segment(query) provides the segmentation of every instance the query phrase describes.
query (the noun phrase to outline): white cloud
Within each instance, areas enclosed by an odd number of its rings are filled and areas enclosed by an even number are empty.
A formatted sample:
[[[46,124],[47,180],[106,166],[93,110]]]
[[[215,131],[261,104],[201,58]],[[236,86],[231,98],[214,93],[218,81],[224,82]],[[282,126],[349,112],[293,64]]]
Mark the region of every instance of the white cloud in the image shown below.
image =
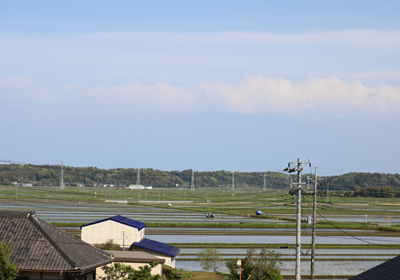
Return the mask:
[[[339,116],[351,116],[368,117],[374,114],[387,115],[399,114],[400,108],[400,88],[386,85],[375,87],[369,87],[357,80],[343,81],[335,77],[323,78],[312,78],[296,84],[281,78],[274,79],[261,76],[247,78],[237,85],[233,85],[220,82],[212,83],[203,83],[194,89],[190,90],[165,83],[145,84],[138,82],[126,83],[114,86],[99,86],[92,88],[70,85],[64,86],[56,92],[42,89],[25,77],[8,78],[0,82],[0,98],[5,102],[9,101],[5,96],[9,91],[13,92],[13,102],[29,100],[32,106],[52,110],[68,107],[73,111],[84,111],[89,108],[93,112],[107,112],[115,114],[133,115],[138,112],[180,112],[197,111],[202,112],[214,110],[244,114],[267,114],[286,115],[322,113]]]
[[[385,77],[399,77],[400,75],[400,70],[397,71],[385,70],[371,71],[373,70],[369,71],[367,71],[361,72],[355,75],[353,75],[353,78],[368,78]]]
[[[19,76],[15,76],[7,77],[0,81],[0,98],[6,101],[28,103],[33,101],[40,102],[53,102],[57,101],[58,97],[55,93],[38,85],[26,77],[21,75]]]
[[[77,98],[82,102],[86,102],[86,105],[93,104],[89,107],[100,106],[104,109],[109,110],[114,110],[122,112],[131,112],[147,110],[150,111],[183,111],[192,110],[199,102],[198,95],[187,90],[181,87],[172,86],[166,83],[159,82],[152,85],[145,84],[139,82],[127,83],[115,86],[99,86],[95,88],[87,88],[72,86],[66,86],[65,89],[71,94],[68,99]]]
[[[234,31],[230,32],[195,33],[183,32],[179,33],[167,32],[121,32],[99,33],[74,35],[72,39],[77,39],[77,42],[83,42],[88,41],[97,44],[107,42],[112,44],[121,43],[129,44],[130,43],[252,43],[275,44],[319,44],[360,46],[364,47],[369,46],[378,46],[395,47],[400,45],[400,30],[382,30],[360,29],[352,29],[348,30],[337,30],[329,31],[325,30],[319,31],[308,31],[295,33],[279,32],[273,32],[263,33]]]
[[[284,79],[275,79],[260,76],[256,77],[249,77],[238,86],[234,86],[221,83],[216,83],[212,85],[204,84],[200,88],[210,100],[223,104],[233,111],[248,114],[272,113],[277,114],[285,114],[310,113],[321,112],[339,115],[351,115],[362,112],[365,114],[373,112],[378,113],[396,113],[400,106],[400,88],[396,88],[388,86],[382,86],[374,88],[365,86],[358,80],[347,82],[342,81],[335,77],[325,78],[313,78],[306,81],[294,84]]]
[[[106,32],[66,35],[60,36],[0,36],[3,46],[19,46],[35,50],[53,50],[60,51],[73,50],[77,52],[84,52],[86,48],[105,49],[113,49],[117,51],[128,51],[134,44],[143,43],[147,45],[151,45],[163,43],[174,44],[197,44],[201,43],[210,44],[232,43],[269,44],[302,45],[310,45],[321,44],[328,45],[355,46],[364,48],[369,47],[376,47],[395,48],[400,45],[400,30],[349,29],[343,30],[317,30],[292,33],[284,32],[245,32],[241,31],[219,32],[147,32]]]

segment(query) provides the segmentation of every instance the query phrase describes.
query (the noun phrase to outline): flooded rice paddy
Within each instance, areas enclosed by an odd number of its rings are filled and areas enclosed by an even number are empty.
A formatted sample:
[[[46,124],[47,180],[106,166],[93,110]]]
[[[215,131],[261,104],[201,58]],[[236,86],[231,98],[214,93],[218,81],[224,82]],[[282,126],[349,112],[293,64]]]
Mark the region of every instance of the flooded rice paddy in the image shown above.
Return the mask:
[[[267,243],[292,244],[296,243],[296,236],[274,235],[273,236],[267,235],[260,236],[248,235],[242,235],[238,236],[234,235],[160,235],[146,235],[147,237],[156,240],[166,243],[235,243],[240,244],[242,243],[263,244]],[[400,244],[400,237],[368,236],[357,236],[353,237],[347,236],[317,236],[316,243],[321,244],[338,244],[361,245],[373,243],[374,244]],[[302,244],[311,244],[311,238],[309,235],[302,238]]]
[[[380,260],[356,261],[358,262],[343,260],[336,261],[315,261],[315,275],[345,276],[350,275],[356,275],[363,272],[384,262],[385,261]],[[176,265],[184,270],[193,271],[201,271],[200,262],[196,261],[190,261],[178,260]],[[295,261],[283,261],[282,265],[281,270],[282,275],[293,275],[295,268]],[[301,261],[301,275],[310,275],[310,261]],[[229,272],[225,265],[219,269],[222,272]]]
[[[48,222],[72,222],[87,223],[117,215],[122,215],[146,223],[238,223],[242,222],[251,223],[288,223],[288,221],[250,218],[241,216],[216,215],[215,219],[206,219],[203,212],[184,212],[177,209],[170,209],[138,205],[104,204],[85,204],[37,203],[24,201],[20,203],[16,202],[0,203],[0,209],[11,210],[36,211],[38,217]],[[317,236],[316,244],[347,244],[351,245],[374,244],[388,244],[379,249],[316,249],[316,275],[355,275],[375,266],[390,258],[396,256],[400,253],[400,249],[391,249],[390,244],[400,244],[400,236],[389,237],[379,236],[357,236],[358,230],[345,230],[352,236]],[[238,244],[295,244],[294,229],[273,229],[229,228],[211,228],[193,227],[189,228],[147,227],[145,237],[167,243],[188,244],[192,243],[203,244],[215,243]],[[195,248],[183,248],[176,264],[178,269],[194,271],[201,270],[200,264],[196,259],[196,254],[203,249]],[[371,222],[387,224],[387,217],[383,215],[374,215],[369,212],[367,216],[363,215],[336,216],[326,215],[329,220],[355,222],[364,222],[366,218]],[[295,249],[272,249],[282,254],[282,274],[293,275],[295,262]],[[234,258],[243,258],[246,254],[246,248],[217,248],[225,259]],[[302,256],[302,274],[309,274],[310,255]],[[305,253],[311,244],[311,236],[302,236],[302,248]],[[391,223],[400,223],[400,215],[391,215]],[[278,215],[274,217],[293,218],[294,215]],[[335,229],[321,230],[326,233],[335,233]],[[274,235],[273,232],[287,232],[287,234]],[[259,235],[251,235],[252,231],[257,231]],[[226,271],[226,267],[222,267],[222,271]],[[309,227],[304,232],[310,231]],[[161,235],[156,232],[163,232]]]

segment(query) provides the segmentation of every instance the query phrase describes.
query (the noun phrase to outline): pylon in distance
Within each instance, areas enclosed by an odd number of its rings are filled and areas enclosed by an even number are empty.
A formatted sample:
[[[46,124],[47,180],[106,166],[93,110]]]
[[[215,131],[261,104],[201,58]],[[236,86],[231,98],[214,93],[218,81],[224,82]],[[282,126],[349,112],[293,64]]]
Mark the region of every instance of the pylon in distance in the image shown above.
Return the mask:
[[[195,189],[194,182],[194,170],[192,170],[191,184],[190,189],[190,190],[194,190]]]

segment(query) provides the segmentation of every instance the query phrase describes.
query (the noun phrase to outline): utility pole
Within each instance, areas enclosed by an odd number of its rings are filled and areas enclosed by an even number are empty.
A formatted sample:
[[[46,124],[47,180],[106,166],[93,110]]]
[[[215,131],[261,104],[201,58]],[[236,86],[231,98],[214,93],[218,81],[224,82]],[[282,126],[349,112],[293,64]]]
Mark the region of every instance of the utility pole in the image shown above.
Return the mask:
[[[194,190],[195,189],[194,182],[194,170],[192,170],[192,174],[191,183],[190,190]]]
[[[125,231],[123,231],[123,245],[122,249],[124,252],[125,248]]]
[[[63,160],[61,163],[61,174],[60,183],[60,187],[63,191],[64,189],[64,185],[63,170]]]
[[[300,280],[301,279],[300,270],[301,238],[301,188],[302,182],[301,180],[303,167],[303,163],[299,157],[297,161],[298,162],[290,162],[288,163],[288,167],[283,170],[290,172],[288,173],[297,172],[297,180],[298,178],[297,187],[297,210],[296,231],[296,257],[295,274],[295,278],[296,280]],[[307,163],[311,166],[310,158],[306,163]]]
[[[234,170],[232,173],[232,181],[231,190],[235,190],[234,179]]]
[[[313,200],[313,217],[312,236],[312,244],[311,261],[311,265],[310,280],[314,280],[315,260],[315,240],[316,220],[316,208],[317,188],[317,167],[315,167],[314,187]]]

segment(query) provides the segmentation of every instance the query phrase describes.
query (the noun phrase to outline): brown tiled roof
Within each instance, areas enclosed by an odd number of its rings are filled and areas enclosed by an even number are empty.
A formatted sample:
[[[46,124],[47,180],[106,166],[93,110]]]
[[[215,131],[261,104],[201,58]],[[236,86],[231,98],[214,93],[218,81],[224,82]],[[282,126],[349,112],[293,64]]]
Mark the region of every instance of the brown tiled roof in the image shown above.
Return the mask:
[[[10,261],[16,265],[20,271],[82,271],[101,266],[113,260],[110,254],[96,248],[44,221],[36,217],[34,212],[12,211],[0,211],[0,242],[10,245]]]

